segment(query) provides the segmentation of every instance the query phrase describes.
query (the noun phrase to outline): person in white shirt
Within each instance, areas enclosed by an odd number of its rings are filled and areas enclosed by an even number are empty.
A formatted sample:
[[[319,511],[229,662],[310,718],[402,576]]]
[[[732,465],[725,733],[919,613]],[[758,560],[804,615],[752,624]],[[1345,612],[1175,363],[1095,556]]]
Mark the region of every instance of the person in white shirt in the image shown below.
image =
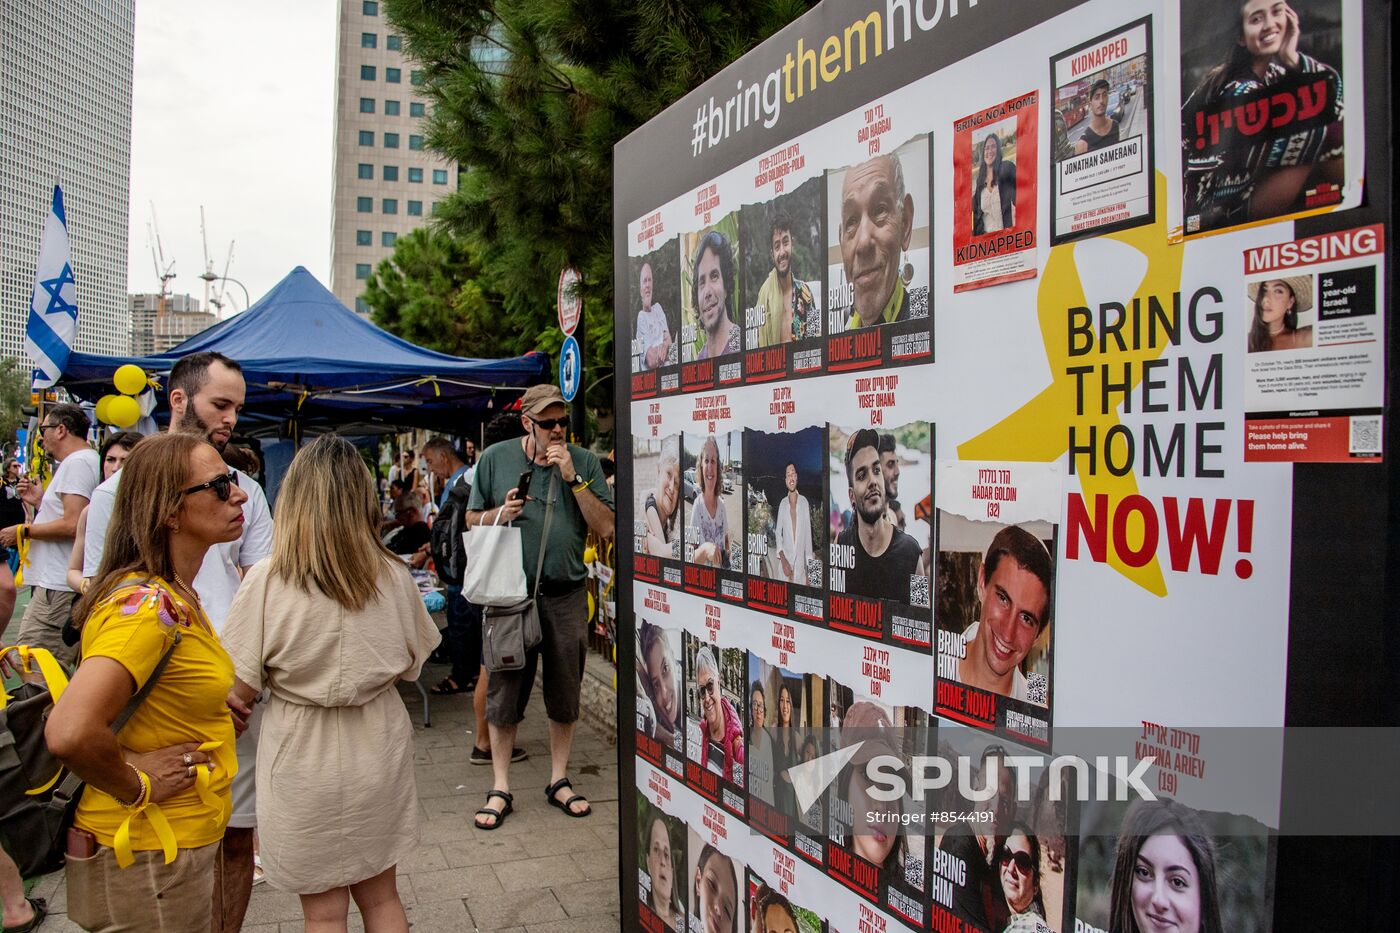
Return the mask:
[[[809,586],[808,563],[814,557],[812,539],[810,508],[808,500],[798,492],[798,477],[795,463],[788,463],[785,470],[785,482],[787,493],[780,501],[777,508],[776,534],[780,576],[783,580]]]
[[[171,370],[167,382],[171,430],[201,435],[220,451],[228,444],[244,401],[246,388],[240,364],[216,352],[201,352],[181,358]],[[253,873],[253,835],[256,822],[254,779],[260,717],[230,698],[236,714],[249,716],[249,727],[237,741],[238,771],[232,786],[233,809],[216,867],[212,930],[240,930],[251,892]],[[240,539],[211,547],[192,584],[216,633],[221,631],[232,599],[242,580],[242,572],[272,553],[273,521],[263,490],[253,479],[235,469],[238,487],[249,496],[244,504],[244,529]],[[98,575],[117,489],[124,472],[118,472],[95,489],[88,514],[83,573],[87,578]]]
[[[77,593],[67,583],[68,556],[72,548],[78,520],[101,477],[98,453],[89,446],[86,436],[91,423],[79,406],[62,402],[48,408],[40,424],[40,444],[58,466],[41,499],[33,521],[0,529],[0,546],[15,546],[20,532],[30,541],[27,564],[23,571],[23,582],[32,586],[32,595],[21,622],[18,643],[46,649],[70,668],[76,662],[77,647],[65,644],[62,633]],[[32,502],[37,485],[21,479],[20,496]]]
[[[649,263],[643,263],[639,276],[639,290],[641,301],[641,309],[637,317],[635,339],[637,368],[642,371],[654,369],[667,364],[673,341],[664,310],[660,304],[653,301],[653,272]]]

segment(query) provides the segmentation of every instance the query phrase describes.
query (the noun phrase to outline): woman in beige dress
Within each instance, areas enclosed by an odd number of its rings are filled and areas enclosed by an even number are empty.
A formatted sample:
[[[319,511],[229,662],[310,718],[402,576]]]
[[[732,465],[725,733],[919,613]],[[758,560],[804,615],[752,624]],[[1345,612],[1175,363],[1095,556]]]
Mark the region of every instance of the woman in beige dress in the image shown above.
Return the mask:
[[[258,818],[262,865],[271,885],[300,894],[307,930],[346,930],[349,899],[354,897],[368,933],[408,930],[406,915],[396,889],[395,868],[417,846],[419,826],[410,717],[394,685],[400,680],[413,680],[440,639],[407,569],[381,544],[377,533],[380,517],[372,479],[353,445],[328,434],[302,450],[293,461],[277,496],[273,555],[251,567],[230,608],[223,636],[238,678],[233,692],[246,704],[265,687],[271,690],[257,751]]]

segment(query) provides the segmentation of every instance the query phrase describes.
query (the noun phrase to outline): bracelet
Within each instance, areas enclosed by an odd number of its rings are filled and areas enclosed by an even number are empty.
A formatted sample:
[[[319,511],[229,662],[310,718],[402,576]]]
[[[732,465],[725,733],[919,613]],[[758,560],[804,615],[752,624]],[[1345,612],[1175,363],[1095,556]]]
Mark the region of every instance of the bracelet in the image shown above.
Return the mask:
[[[129,762],[125,762],[132,770],[138,779],[138,794],[133,802],[128,803],[115,795],[111,795],[114,800],[125,809],[132,810],[140,810],[149,799],[151,790],[150,778],[134,765]]]
[[[571,487],[571,490],[575,495],[587,489],[591,484],[591,479],[580,484]]]

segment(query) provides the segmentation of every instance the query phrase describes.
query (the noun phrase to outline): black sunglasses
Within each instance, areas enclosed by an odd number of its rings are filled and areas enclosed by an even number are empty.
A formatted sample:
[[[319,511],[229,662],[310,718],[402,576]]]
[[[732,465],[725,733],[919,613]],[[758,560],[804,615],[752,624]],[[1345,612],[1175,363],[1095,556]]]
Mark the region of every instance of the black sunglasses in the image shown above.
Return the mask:
[[[44,431],[62,426],[60,423],[45,423],[38,426],[41,433]]]
[[[181,494],[188,495],[207,489],[212,489],[221,501],[228,501],[231,494],[231,488],[238,485],[237,473],[233,470],[228,473],[217,477],[210,481],[183,490]]]
[[[568,417],[556,419],[541,419],[531,418],[532,423],[548,431],[552,431],[557,427],[568,425]]]
[[[1030,854],[1024,851],[1013,851],[1006,850],[1002,852],[1001,862],[1013,862],[1021,874],[1026,875],[1030,875],[1032,870],[1032,862]]]

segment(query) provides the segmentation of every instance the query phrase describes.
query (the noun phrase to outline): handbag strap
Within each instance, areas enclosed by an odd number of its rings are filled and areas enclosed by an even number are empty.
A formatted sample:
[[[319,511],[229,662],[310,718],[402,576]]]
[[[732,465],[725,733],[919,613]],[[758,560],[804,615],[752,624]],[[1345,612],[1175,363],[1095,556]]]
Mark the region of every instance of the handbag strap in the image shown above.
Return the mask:
[[[167,667],[176,648],[182,639],[182,635],[176,630],[171,644],[163,654],[144,684],[128,701],[111,725],[111,731],[117,735],[145,701]],[[68,804],[80,791],[84,783],[83,779],[70,769],[55,790],[50,800],[50,806],[59,811],[66,811]]]
[[[549,496],[547,500],[545,518],[537,558],[537,565],[532,599],[537,599],[542,577],[543,559],[548,540],[556,498],[558,493],[559,473],[557,468],[551,470]]]

